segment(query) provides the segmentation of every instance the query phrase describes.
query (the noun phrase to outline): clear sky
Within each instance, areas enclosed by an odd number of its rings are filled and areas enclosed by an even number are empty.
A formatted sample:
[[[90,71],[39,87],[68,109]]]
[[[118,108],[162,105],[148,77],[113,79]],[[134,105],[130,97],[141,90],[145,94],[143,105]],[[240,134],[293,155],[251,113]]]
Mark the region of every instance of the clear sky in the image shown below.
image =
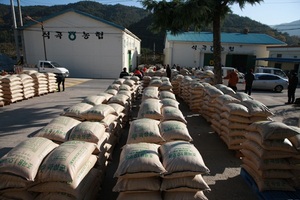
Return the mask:
[[[267,25],[276,25],[284,23],[287,23],[295,21],[300,20],[300,0],[265,0],[260,4],[256,4],[253,6],[247,3],[243,10],[240,9],[238,5],[234,5],[231,7],[234,14],[241,16],[249,17],[251,19]],[[80,0],[20,0],[21,6],[38,5],[43,5],[48,6],[66,4],[78,2]],[[122,4],[127,6],[131,6],[142,7],[138,0],[89,0],[105,4]],[[10,4],[10,0],[0,0],[0,3]],[[17,4],[17,0],[13,0],[16,6]]]

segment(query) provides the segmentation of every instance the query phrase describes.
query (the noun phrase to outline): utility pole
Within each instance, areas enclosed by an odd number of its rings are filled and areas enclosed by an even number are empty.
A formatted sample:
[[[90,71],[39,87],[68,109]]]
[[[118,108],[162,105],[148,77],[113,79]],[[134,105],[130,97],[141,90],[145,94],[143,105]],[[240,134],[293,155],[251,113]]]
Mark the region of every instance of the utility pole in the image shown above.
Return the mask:
[[[22,53],[21,57],[22,55],[22,59],[23,63],[21,64],[28,63],[26,62],[25,51],[24,38],[23,31],[20,31],[19,29],[19,33],[21,37],[21,48],[22,46],[21,51]],[[23,27],[23,22],[21,9],[20,0],[18,0],[18,7],[19,13],[20,27]]]
[[[27,16],[26,19],[30,20],[37,23],[41,25],[42,35],[43,39],[43,43],[44,53],[45,60],[47,60],[46,43],[45,45],[45,33],[44,29],[43,22],[38,22],[40,21],[35,20],[29,16]]]
[[[13,22],[14,34],[15,44],[16,46],[17,60],[21,59],[20,58],[20,53],[19,46],[18,33],[17,28],[16,17],[15,13],[14,4],[13,0],[10,0],[11,4],[12,14]]]

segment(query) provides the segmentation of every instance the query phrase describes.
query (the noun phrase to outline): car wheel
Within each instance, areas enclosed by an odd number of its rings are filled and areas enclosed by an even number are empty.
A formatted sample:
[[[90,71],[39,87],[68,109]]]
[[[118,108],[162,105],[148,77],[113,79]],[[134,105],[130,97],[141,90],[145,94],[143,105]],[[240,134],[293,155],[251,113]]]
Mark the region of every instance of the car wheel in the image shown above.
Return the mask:
[[[277,85],[274,89],[274,91],[280,93],[278,92],[282,92],[283,88],[283,86],[279,85]]]

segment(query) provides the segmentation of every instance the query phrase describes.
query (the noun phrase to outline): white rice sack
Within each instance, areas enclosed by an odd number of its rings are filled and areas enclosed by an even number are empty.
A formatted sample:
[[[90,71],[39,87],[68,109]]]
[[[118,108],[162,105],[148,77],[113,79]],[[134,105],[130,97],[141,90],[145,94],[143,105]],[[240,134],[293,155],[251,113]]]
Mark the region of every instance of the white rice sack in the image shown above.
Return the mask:
[[[213,86],[205,86],[205,91],[209,96],[213,98],[217,97],[221,95],[224,95],[224,93],[220,90]]]
[[[225,95],[221,95],[217,97],[216,97],[215,101],[222,105],[229,103],[238,103],[241,101],[227,94],[223,94]]]
[[[180,192],[193,191],[195,192],[200,191],[210,191],[210,188],[203,178],[201,174],[197,174],[199,175],[183,177],[175,178],[168,178],[162,179],[161,190],[162,191],[182,191]]]
[[[125,107],[117,103],[108,103],[108,105],[112,107],[116,112],[118,115],[119,115],[124,112],[125,108]]]
[[[173,87],[170,81],[162,81],[162,82],[159,88],[160,91],[168,91],[172,90]]]
[[[98,143],[99,139],[104,135],[105,131],[105,126],[98,122],[96,122],[84,121],[77,125],[71,130],[68,140],[74,140],[90,142],[94,143]]]
[[[30,187],[28,186],[35,183],[33,182],[31,182],[20,176],[11,174],[0,173],[0,191],[4,191],[12,189],[17,190],[25,190],[25,188]]]
[[[133,87],[135,85],[135,81],[131,79],[127,79],[122,83],[131,87]]]
[[[94,106],[88,103],[78,103],[70,107],[65,109],[63,113],[60,115],[67,116],[80,120],[84,120],[83,115],[82,117],[82,113],[83,113],[93,107]]]
[[[155,144],[147,143],[138,143],[134,144],[127,144],[123,146],[121,151],[119,164],[117,169],[113,177],[126,177],[130,178],[147,177],[159,176],[165,173],[166,171],[159,159],[159,155],[158,151],[159,145]]]
[[[145,88],[142,94],[142,101],[144,101],[144,100],[149,98],[158,99],[159,97],[159,92],[157,88],[158,87],[149,87]]]
[[[87,97],[81,102],[90,104],[94,106],[94,105],[98,105],[104,103],[106,101],[106,97],[104,96],[92,95]]]
[[[122,78],[117,78],[119,79],[115,79],[113,82],[113,84],[117,84],[122,85],[126,79]]]
[[[166,98],[167,99],[163,99],[159,102],[162,104],[162,107],[169,106],[171,106],[179,109],[179,102],[177,100]]]
[[[158,88],[162,85],[162,80],[160,79],[151,79],[149,83],[149,86],[159,87]]]
[[[293,145],[297,150],[300,150],[300,128],[292,126],[289,128],[291,128],[297,132],[298,134],[294,136],[288,138],[288,139]]]
[[[247,107],[239,103],[229,103],[222,106],[224,107],[220,108],[224,111],[226,111],[231,115],[237,115],[246,117],[250,117],[251,116]]]
[[[159,126],[162,137],[168,142],[170,141],[179,140],[187,141],[191,142],[193,140],[188,131],[187,126],[185,123],[178,121],[171,120],[167,121],[161,122]]]
[[[262,140],[284,140],[285,138],[289,138],[295,136],[299,134],[299,132],[287,125],[281,122],[273,121],[258,121],[260,122],[256,122],[252,123],[248,128],[247,126],[247,130],[252,131],[250,130],[255,130],[261,134]]]
[[[132,90],[132,86],[130,86],[126,84],[122,84],[121,86],[120,84],[119,91],[125,90],[126,91],[131,91]]]
[[[141,118],[143,119],[138,119],[131,122],[128,134],[127,140],[127,144],[143,142],[150,143],[154,143],[159,144],[165,141],[162,137],[160,133],[159,126],[159,121],[151,119],[145,118]]]
[[[30,181],[34,181],[40,165],[45,157],[54,149],[59,145],[56,144],[48,139],[40,137],[34,137],[25,140],[16,146],[0,159],[0,173],[9,173],[20,176]]]
[[[15,199],[20,200],[30,200],[35,199],[36,195],[36,194],[31,193],[25,190],[22,190],[18,191],[6,191],[2,193],[1,194],[1,200],[10,200],[14,199],[15,200]]]
[[[150,192],[120,192],[117,198],[117,200],[163,200],[162,196],[161,198],[161,193],[157,191],[153,192],[152,191]]]
[[[92,154],[96,147],[96,145],[92,143],[81,141],[77,141],[68,141],[63,143],[59,146],[47,156],[41,165],[37,176],[39,181],[43,182],[50,181],[57,181],[72,182],[75,178],[80,170],[88,160]]]
[[[170,98],[171,99],[176,100],[176,97],[174,93],[169,91],[161,91],[159,94],[159,99],[161,99],[161,100],[166,98]]]
[[[72,200],[77,199],[74,196],[66,193],[62,193],[54,192],[56,193],[50,192],[52,193],[41,193],[33,200],[55,200],[53,199],[58,200]]]
[[[253,100],[253,98],[247,94],[243,92],[235,92],[237,93],[232,96],[234,97],[241,101],[252,100]]]
[[[160,189],[161,183],[161,179],[160,177],[156,177],[138,178],[125,178],[119,177],[116,184],[111,191],[116,192],[137,191],[139,192],[146,191],[159,191]]]
[[[107,128],[108,127],[115,123],[118,118],[119,117],[113,114],[109,114],[105,116],[100,122],[102,124]]]
[[[106,92],[105,93],[111,94],[112,95],[116,95],[118,92],[118,90],[114,89],[108,89],[104,91]]]
[[[144,100],[141,104],[138,113],[138,119],[143,118],[147,118],[159,120],[162,119],[161,108],[161,104],[159,100],[157,99],[150,99],[152,98]]]
[[[81,123],[81,121],[75,119],[67,116],[60,116],[55,118],[51,121],[36,134],[37,137],[44,137],[54,141],[61,142],[67,141],[69,135],[68,135],[72,128]]]
[[[263,116],[268,117],[273,115],[269,108],[262,103],[256,100],[244,100],[246,101],[242,101],[241,104],[247,107],[251,116]]]
[[[223,93],[231,96],[234,96],[236,93],[233,89],[223,84],[218,84],[214,86],[223,92]]]
[[[208,200],[208,198],[204,195],[203,191],[199,191],[197,192],[165,192],[164,195],[163,199],[166,200]]]
[[[162,108],[162,117],[163,115],[162,121],[175,120],[180,121],[186,124],[187,124],[187,122],[180,109],[175,108],[171,106],[167,106]]]
[[[101,104],[94,106],[88,110],[82,113],[82,115],[86,120],[91,121],[100,121],[104,119],[107,115],[112,114],[117,116],[118,115],[114,109],[110,106],[107,104]]]
[[[108,104],[113,103],[117,103],[124,106],[128,105],[129,96],[128,98],[128,96],[124,94],[119,94],[119,93],[110,98],[110,101],[109,99]]]
[[[188,176],[193,176],[199,174],[205,174],[209,173],[209,169],[206,166],[203,160],[201,155],[194,145],[188,142],[184,141],[173,141],[175,142],[170,142],[163,144],[160,148],[162,156],[163,165],[167,171],[164,175],[165,178],[172,178]]]
[[[112,83],[114,84],[110,84],[107,88],[107,90],[113,89],[114,90],[119,90],[120,84],[118,84]]]
[[[41,182],[27,189],[28,191],[35,192],[46,192],[44,193],[51,192],[60,192],[69,194],[75,196],[79,196],[78,191],[75,191],[95,165],[97,161],[97,156],[93,155],[91,155],[83,166],[76,175],[73,181],[71,182],[53,181]]]
[[[106,99],[107,100],[102,103],[106,103],[113,95],[114,94],[110,94],[106,92],[101,92],[96,95],[98,96],[104,96]],[[118,92],[118,91],[117,90],[117,92]]]

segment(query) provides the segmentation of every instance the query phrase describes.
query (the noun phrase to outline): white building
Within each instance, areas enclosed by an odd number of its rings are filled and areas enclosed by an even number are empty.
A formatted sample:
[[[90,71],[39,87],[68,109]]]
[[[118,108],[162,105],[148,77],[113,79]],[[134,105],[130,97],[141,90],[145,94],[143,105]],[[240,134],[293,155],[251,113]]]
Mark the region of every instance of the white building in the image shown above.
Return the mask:
[[[124,66],[130,71],[138,65],[138,57],[140,53],[141,40],[127,29],[123,27],[96,17],[82,12],[71,9],[40,20],[43,23],[33,22],[23,27],[24,43],[24,56],[27,64],[33,66],[37,64],[39,60],[47,59],[56,62],[69,69],[70,73],[70,77],[93,78],[114,78],[118,77]],[[44,29],[44,35],[42,31],[42,26]]]
[[[256,61],[256,57],[266,57],[270,54],[266,46],[273,46],[286,45],[285,43],[265,34],[251,33],[221,33],[221,47],[222,45],[221,64],[224,66],[237,68],[239,71],[244,72],[248,70],[246,69],[252,68],[257,65],[266,65],[267,61],[261,60]],[[164,51],[165,57],[164,64],[174,65],[178,65],[182,67],[202,67],[212,65],[214,65],[213,52],[213,33],[207,32],[185,32],[185,33],[174,35],[167,33],[165,40],[165,47]]]

